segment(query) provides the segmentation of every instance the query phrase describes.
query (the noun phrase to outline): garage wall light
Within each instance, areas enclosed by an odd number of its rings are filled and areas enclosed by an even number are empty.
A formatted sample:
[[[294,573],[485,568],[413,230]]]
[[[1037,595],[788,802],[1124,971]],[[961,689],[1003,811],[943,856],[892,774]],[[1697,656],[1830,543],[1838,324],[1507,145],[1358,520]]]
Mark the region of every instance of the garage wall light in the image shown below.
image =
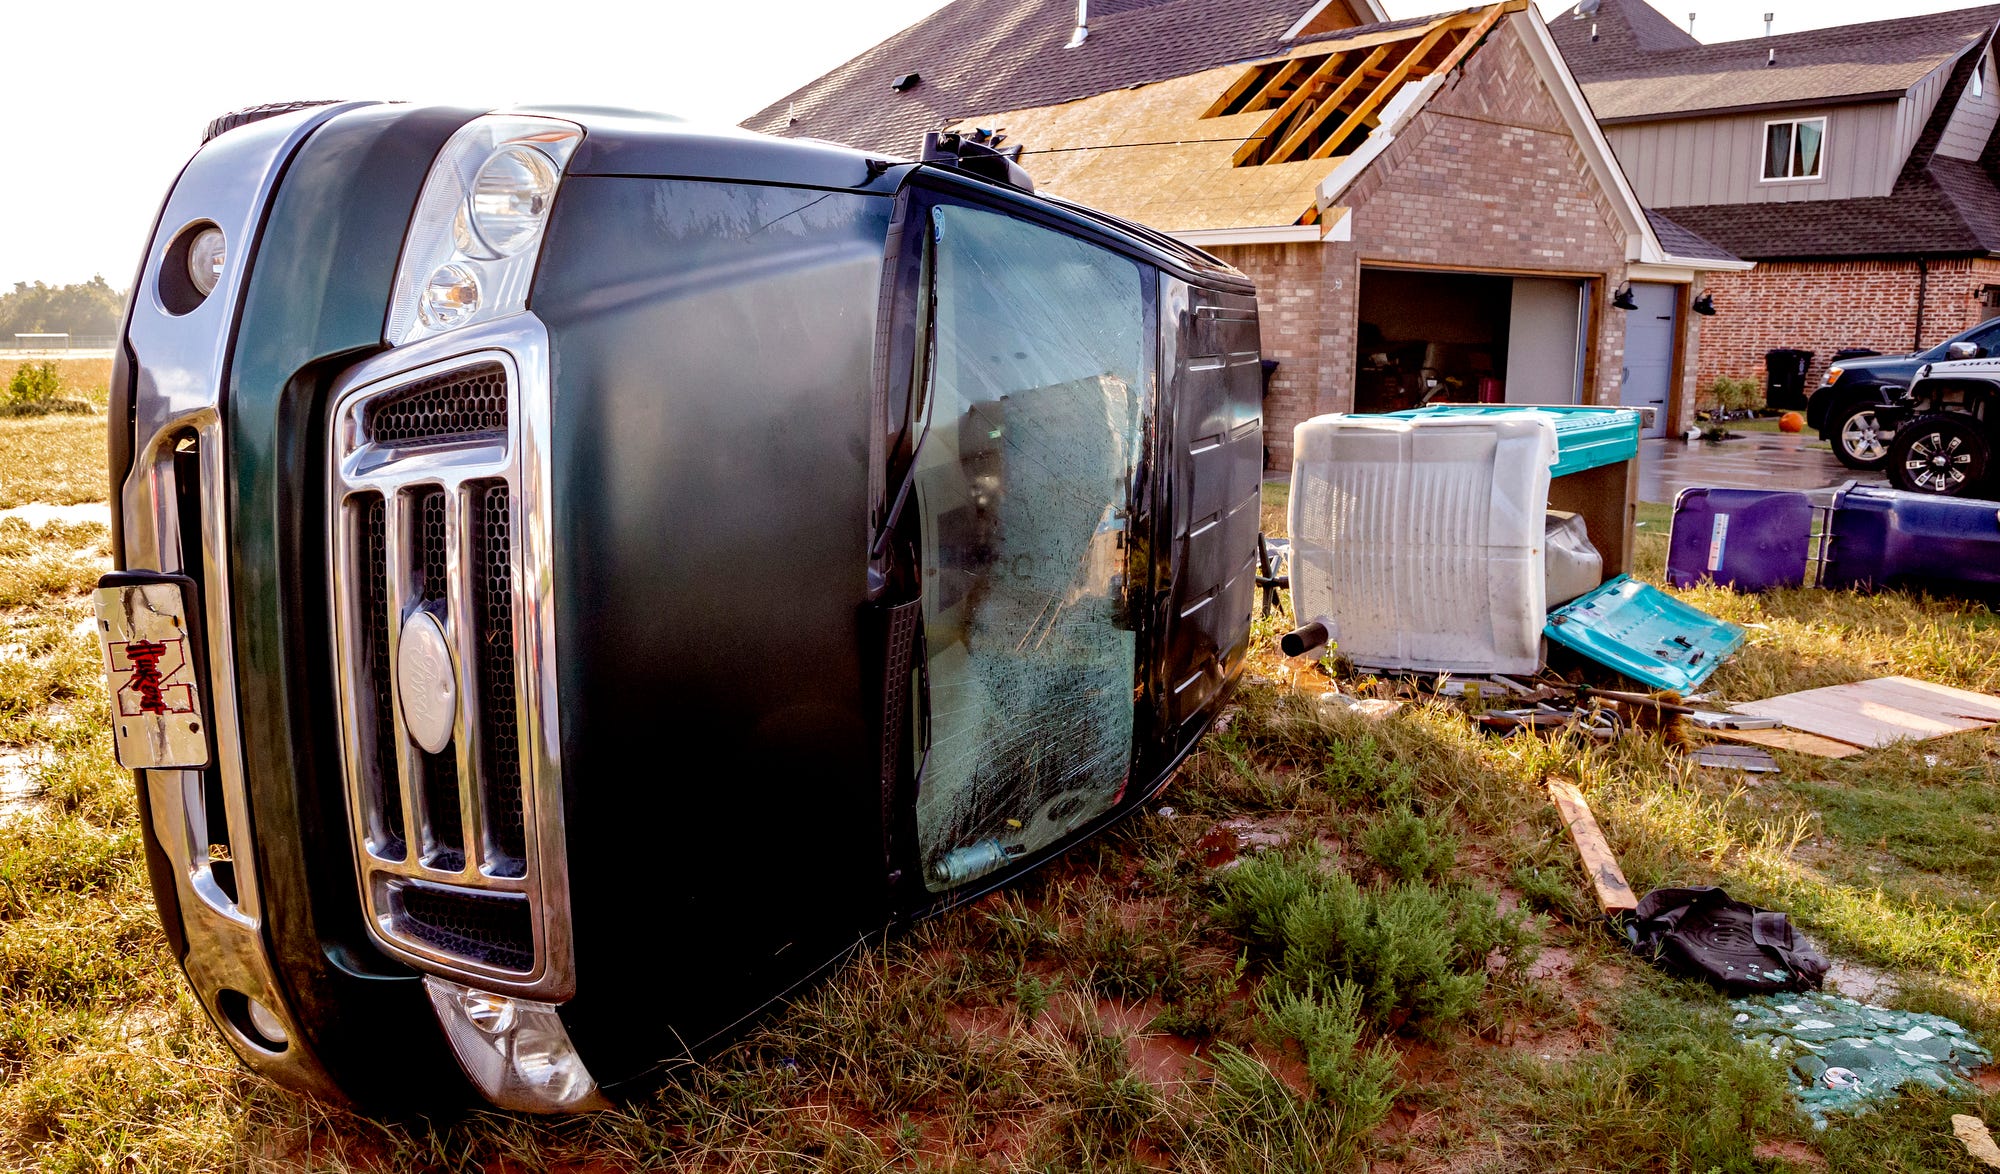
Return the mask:
[[[1628,281],[1617,292],[1612,301],[1612,307],[1629,312],[1638,308],[1631,285]]]
[[[1705,293],[1691,302],[1691,308],[1694,313],[1704,316],[1715,316],[1717,311],[1712,294]]]

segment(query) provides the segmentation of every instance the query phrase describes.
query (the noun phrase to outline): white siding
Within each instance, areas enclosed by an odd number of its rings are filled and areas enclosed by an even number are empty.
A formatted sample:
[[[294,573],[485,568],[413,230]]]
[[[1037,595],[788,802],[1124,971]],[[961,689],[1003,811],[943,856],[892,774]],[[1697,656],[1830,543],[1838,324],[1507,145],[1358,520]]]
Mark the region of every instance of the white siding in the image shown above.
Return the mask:
[[[1937,152],[1947,157],[1976,161],[1982,153],[2000,117],[2000,81],[1990,54],[1982,56],[1979,69],[1984,81],[1984,93],[1976,98],[1969,84],[1962,93],[1959,102],[1943,132]]]

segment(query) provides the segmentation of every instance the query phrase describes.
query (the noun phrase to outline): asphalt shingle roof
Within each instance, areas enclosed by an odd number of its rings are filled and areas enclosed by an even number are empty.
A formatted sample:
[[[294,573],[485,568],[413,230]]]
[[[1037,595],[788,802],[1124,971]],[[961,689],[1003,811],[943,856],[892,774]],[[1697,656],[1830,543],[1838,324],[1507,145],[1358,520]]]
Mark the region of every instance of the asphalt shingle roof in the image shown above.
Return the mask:
[[[1551,31],[1601,121],[1614,121],[1677,116],[1703,111],[1855,99],[1904,91],[1991,33],[2000,20],[2000,4],[1704,46],[1677,29],[1645,0],[1602,0],[1597,12],[1580,20],[1563,14],[1550,23]],[[1766,64],[1774,50],[1777,64]],[[1593,25],[1600,37],[1591,41]]]
[[[1664,251],[1675,257],[1698,260],[1736,261],[1742,258],[1655,210],[1647,209],[1646,214]]]
[[[1311,7],[1311,0],[1093,0],[1089,35],[1083,46],[1065,49],[1075,25],[1076,0],[958,0],[742,122],[747,129],[768,133],[818,137],[903,156],[915,155],[924,133],[960,119],[1063,102],[1285,51],[1282,35]],[[905,93],[891,91],[891,81],[914,71],[923,81]]]

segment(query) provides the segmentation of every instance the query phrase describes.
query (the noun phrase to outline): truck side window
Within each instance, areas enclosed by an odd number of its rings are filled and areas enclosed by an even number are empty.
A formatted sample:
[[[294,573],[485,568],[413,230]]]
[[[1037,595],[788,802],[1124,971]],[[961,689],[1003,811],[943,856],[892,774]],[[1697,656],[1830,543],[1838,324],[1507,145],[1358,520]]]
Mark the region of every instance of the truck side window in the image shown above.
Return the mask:
[[[1136,644],[1125,611],[1128,493],[1143,434],[1148,365],[1141,266],[1090,243],[992,211],[940,203],[930,208],[933,292],[927,402],[930,426],[916,469],[930,721],[917,805],[918,839],[927,884],[934,890],[950,889],[1053,843],[1116,803],[1126,783],[1132,755]]]

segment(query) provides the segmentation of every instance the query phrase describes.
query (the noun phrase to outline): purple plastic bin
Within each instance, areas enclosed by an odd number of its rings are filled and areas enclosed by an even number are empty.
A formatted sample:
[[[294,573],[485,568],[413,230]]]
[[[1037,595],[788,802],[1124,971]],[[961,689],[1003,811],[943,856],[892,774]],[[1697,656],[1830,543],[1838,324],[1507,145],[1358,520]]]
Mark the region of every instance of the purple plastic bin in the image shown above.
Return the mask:
[[[1814,511],[1809,496],[1803,492],[1688,488],[1676,499],[1666,576],[1669,584],[1677,588],[1691,587],[1707,579],[1746,593],[1805,584]]]
[[[2000,595],[2000,502],[1907,493],[1880,487],[1851,485],[1836,496],[1831,526],[1832,536],[1819,581],[1827,588],[1904,588],[1989,598]]]

